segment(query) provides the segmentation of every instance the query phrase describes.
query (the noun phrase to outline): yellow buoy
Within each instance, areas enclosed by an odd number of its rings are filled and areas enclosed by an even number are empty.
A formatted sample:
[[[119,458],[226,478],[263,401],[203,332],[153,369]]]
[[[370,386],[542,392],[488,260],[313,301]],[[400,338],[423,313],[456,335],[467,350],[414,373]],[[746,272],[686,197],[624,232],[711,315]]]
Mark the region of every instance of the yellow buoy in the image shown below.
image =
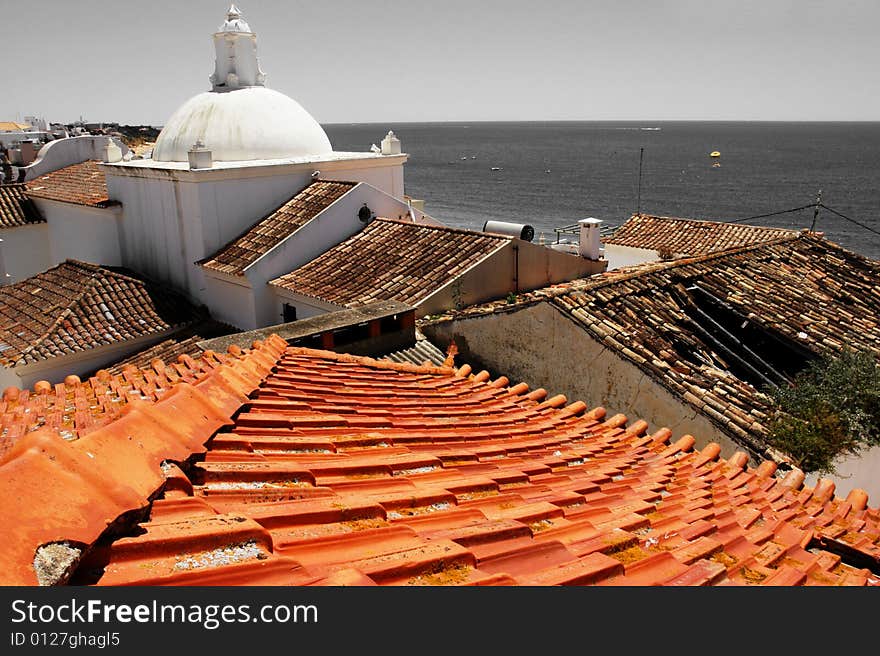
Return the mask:
[[[720,157],[721,153],[718,151],[713,151],[710,153],[710,157],[717,158],[715,157]]]

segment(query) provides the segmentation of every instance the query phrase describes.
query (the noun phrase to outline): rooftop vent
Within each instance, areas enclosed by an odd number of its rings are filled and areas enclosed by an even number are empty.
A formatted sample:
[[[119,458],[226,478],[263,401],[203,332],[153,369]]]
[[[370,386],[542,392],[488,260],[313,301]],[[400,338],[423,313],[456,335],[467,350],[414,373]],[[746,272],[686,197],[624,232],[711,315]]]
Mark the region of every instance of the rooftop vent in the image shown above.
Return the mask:
[[[491,233],[515,237],[522,240],[530,242],[534,239],[534,229],[532,225],[489,220],[484,223],[483,232]]]

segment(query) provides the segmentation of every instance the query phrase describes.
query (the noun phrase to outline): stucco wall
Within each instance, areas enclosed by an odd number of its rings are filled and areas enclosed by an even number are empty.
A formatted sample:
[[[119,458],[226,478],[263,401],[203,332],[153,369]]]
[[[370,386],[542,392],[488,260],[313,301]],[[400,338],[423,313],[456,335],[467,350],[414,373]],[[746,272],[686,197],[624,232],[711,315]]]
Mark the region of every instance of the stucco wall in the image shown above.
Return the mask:
[[[215,319],[232,325],[242,330],[250,330],[258,328],[254,305],[254,295],[245,278],[241,277],[233,280],[228,276],[218,273],[206,273],[204,277],[205,286],[202,292],[202,301],[210,310],[211,314]]]
[[[51,267],[70,258],[101,265],[117,266],[122,264],[119,244],[118,223],[121,208],[117,206],[100,208],[35,198],[35,202],[46,219],[48,227],[48,243]]]
[[[0,258],[2,262],[0,266],[0,274],[3,274],[2,284],[9,284],[23,280],[51,267],[48,231],[48,224],[42,223],[5,229],[0,232]]]
[[[613,270],[624,267],[648,262],[652,262],[661,260],[656,250],[637,248],[613,244],[604,244],[604,256],[608,263],[608,270]]]
[[[811,474],[806,477],[805,484],[813,487],[819,477],[831,478],[835,483],[835,494],[845,497],[853,488],[862,488],[868,493],[872,508],[876,507],[880,501],[880,447],[875,447],[857,456],[850,456],[836,460],[834,464],[837,473],[831,474]]]
[[[529,291],[556,283],[590,275],[604,270],[604,262],[591,261],[580,257],[557,252],[542,246],[515,239],[507,242],[503,248],[481,261],[466,272],[428,297],[418,302],[417,316],[422,317],[452,308],[461,307],[501,298],[514,291]]]
[[[645,419],[651,432],[661,427],[669,427],[676,438],[686,434],[694,435],[698,449],[713,441],[721,444],[723,457],[742,449],[718,430],[710,421],[683,403],[635,366],[593,339],[570,319],[546,302],[513,311],[425,326],[421,330],[443,351],[454,340],[460,352],[455,361],[461,365],[472,359],[500,374],[508,376],[512,383],[525,382],[533,389],[543,387],[550,395],[564,393],[569,401],[582,400],[590,407],[603,406],[609,417],[618,413],[626,414],[630,421]]]
[[[26,172],[26,180],[30,180],[58,169],[88,160],[102,160],[107,142],[112,137],[88,135],[55,140],[44,145],[37,154],[37,159],[27,167],[23,167]],[[120,148],[123,156],[131,150],[117,138],[113,138],[114,143]]]

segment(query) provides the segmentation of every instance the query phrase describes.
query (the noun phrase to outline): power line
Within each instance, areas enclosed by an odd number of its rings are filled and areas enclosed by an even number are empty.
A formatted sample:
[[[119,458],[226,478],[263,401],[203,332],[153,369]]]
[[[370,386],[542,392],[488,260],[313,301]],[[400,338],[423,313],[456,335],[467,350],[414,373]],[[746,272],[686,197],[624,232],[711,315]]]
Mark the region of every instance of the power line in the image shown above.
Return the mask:
[[[731,220],[730,223],[736,223],[774,216],[795,212],[815,207],[816,203],[810,203],[810,204],[795,208],[764,214]]]
[[[880,235],[880,231],[877,230],[839,212],[821,203],[818,203],[818,206],[828,211],[869,231],[875,234]]]

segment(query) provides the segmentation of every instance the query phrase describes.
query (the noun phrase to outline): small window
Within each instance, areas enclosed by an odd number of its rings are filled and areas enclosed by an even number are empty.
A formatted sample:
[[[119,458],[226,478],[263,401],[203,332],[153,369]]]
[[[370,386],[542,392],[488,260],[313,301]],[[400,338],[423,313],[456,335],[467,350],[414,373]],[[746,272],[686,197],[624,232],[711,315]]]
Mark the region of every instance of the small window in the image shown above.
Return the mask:
[[[283,303],[283,322],[286,323],[292,322],[297,320],[297,314],[296,307],[291,305],[287,303]]]

